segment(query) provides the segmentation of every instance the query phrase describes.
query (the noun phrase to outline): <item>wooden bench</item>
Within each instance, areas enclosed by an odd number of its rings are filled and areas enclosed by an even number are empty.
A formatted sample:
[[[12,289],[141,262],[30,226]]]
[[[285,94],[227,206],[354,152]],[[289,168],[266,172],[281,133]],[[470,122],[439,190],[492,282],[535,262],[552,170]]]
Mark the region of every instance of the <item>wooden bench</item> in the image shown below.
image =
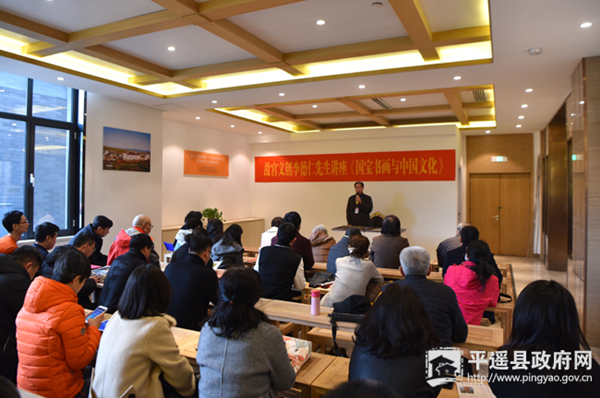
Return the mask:
[[[326,346],[333,347],[333,338],[331,329],[319,328],[313,328],[308,332],[307,339],[313,343],[313,351],[318,350],[322,353],[326,353]],[[348,350],[352,350],[354,346],[353,338],[354,334],[353,332],[337,331],[336,337],[337,345]]]

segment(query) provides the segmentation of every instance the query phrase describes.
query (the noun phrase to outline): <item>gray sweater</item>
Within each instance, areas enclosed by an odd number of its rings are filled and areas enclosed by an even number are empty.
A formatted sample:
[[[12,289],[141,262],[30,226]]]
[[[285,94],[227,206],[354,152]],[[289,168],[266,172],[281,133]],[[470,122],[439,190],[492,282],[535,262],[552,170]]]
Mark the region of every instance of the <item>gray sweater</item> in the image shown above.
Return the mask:
[[[247,332],[244,337],[238,339],[219,337],[214,334],[207,322],[202,329],[198,347],[197,361],[200,369],[199,398],[266,398],[277,397],[275,391],[283,391],[291,388],[295,382],[296,374],[290,362],[281,333],[278,328],[265,322],[261,322],[258,327]]]

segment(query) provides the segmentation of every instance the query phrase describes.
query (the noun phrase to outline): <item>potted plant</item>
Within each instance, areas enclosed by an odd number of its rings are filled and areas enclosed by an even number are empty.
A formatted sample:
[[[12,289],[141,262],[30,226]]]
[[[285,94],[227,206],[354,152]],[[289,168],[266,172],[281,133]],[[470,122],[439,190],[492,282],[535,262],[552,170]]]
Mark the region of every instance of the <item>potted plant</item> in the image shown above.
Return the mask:
[[[220,212],[217,208],[207,208],[202,211],[203,216],[206,220],[207,221],[211,219],[219,219],[223,222],[227,221],[223,219],[222,214],[224,213]]]

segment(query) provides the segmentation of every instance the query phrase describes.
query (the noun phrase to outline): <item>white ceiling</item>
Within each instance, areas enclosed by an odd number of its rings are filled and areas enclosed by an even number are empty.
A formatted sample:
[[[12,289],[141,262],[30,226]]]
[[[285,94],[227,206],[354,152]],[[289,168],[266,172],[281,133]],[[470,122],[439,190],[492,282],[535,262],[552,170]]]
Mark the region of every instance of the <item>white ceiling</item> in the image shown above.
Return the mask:
[[[149,106],[174,104],[183,108],[164,114],[167,118],[237,133],[253,135],[260,131],[266,134],[287,134],[280,131],[205,111],[210,108],[370,94],[448,87],[494,84],[497,127],[492,134],[524,133],[540,130],[551,120],[570,92],[570,75],[581,58],[600,55],[600,0],[490,0],[490,11],[494,60],[491,64],[439,69],[258,88],[162,100],[150,96],[65,74],[65,82],[56,81],[58,72],[11,60],[0,58],[0,70],[74,87]],[[371,8],[372,0],[310,0],[304,2],[231,18],[238,26],[254,26],[252,33],[285,52],[315,47],[312,41],[318,41],[318,47],[355,42],[358,35],[362,41],[402,35],[402,27],[386,0],[382,1],[383,7]],[[96,1],[66,0],[0,0],[0,8],[66,31],[74,31],[162,9],[148,0],[108,0]],[[218,58],[236,51],[243,60],[245,52],[236,48],[230,49],[211,43],[202,55],[203,43],[186,35],[189,28],[202,32],[198,26],[167,30],[154,39],[152,34],[109,44],[132,51],[156,44],[159,48],[144,51],[144,56],[171,68],[205,64],[203,56],[214,57],[206,63],[219,62]],[[421,0],[424,11],[434,30],[449,29],[461,18],[473,18],[472,0]],[[181,42],[176,52],[168,54],[163,48],[170,39]],[[528,55],[527,50],[532,47],[543,47],[543,54],[536,56]],[[578,28],[581,22],[593,22],[593,27],[585,29]],[[180,55],[179,48],[187,49],[193,47],[187,56]],[[315,24],[315,19],[324,19],[328,22],[322,27]],[[409,100],[398,106],[416,106]],[[455,75],[463,76],[459,82],[452,79]],[[525,93],[525,88],[534,88],[533,93]],[[367,85],[364,90],[357,89],[359,84]],[[484,131],[473,131],[468,134],[480,134]],[[520,115],[526,116],[523,120],[516,119]],[[520,108],[526,102],[529,108]],[[259,30],[256,21],[261,21]]]

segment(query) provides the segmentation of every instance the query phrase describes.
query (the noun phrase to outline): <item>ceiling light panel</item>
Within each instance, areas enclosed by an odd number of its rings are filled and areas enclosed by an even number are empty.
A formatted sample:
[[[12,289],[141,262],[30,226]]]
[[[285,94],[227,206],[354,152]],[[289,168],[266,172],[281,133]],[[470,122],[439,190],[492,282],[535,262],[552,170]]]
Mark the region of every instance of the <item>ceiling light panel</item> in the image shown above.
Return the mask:
[[[407,36],[407,34],[390,7],[372,8],[369,3],[362,0],[344,0],[341,7],[339,1],[305,1],[228,18],[233,23],[285,53],[313,49],[317,47],[327,47],[388,38]],[[320,19],[325,20],[327,25],[319,26],[314,23]],[[311,25],[307,25],[307,21],[312,21]]]
[[[420,0],[421,7],[427,19],[432,31],[443,31],[463,28],[489,25],[489,10],[487,0],[462,0],[457,2],[453,2],[445,0]]]
[[[244,59],[254,58],[253,55],[197,26],[186,26],[129,38],[112,42],[108,45],[113,48],[170,69],[180,69]],[[177,50],[165,56],[165,49],[170,46],[174,46]]]
[[[33,8],[32,1],[12,0],[2,0],[2,10],[19,15],[24,16],[37,22],[68,32],[73,32],[130,18],[163,10],[163,8],[152,1],[144,0],[108,0],[96,1],[64,0],[49,2],[37,2]]]

